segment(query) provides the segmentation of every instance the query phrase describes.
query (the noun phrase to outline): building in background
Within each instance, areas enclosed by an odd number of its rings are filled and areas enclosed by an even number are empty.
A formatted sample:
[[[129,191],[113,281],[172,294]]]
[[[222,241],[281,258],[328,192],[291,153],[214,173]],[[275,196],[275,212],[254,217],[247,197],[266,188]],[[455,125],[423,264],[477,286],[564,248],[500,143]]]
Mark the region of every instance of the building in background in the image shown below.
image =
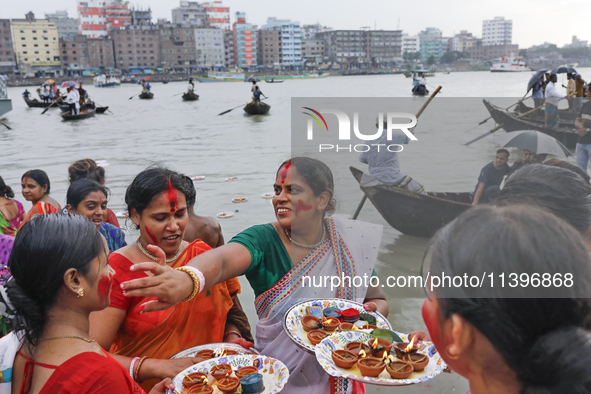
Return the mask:
[[[230,19],[230,8],[223,6],[222,1],[214,1],[212,2],[202,3],[202,6],[205,7],[206,18],[208,26],[211,27],[224,30],[228,30],[231,28]]]
[[[301,50],[303,63],[305,68],[315,68],[321,65],[326,55],[325,41],[321,39],[315,38],[311,38],[307,39],[301,39]]]
[[[402,39],[402,53],[409,53],[420,52],[420,39],[419,35],[411,36],[407,34],[403,34]]]
[[[205,7],[197,2],[181,0],[180,2],[180,6],[172,9],[172,23],[179,24],[189,24],[195,27],[205,27],[207,22],[206,11]]]
[[[330,61],[340,64],[343,68],[354,69],[369,67],[370,63],[369,50],[367,43],[367,31],[359,30],[333,30],[316,33],[315,38],[324,40],[326,44],[326,53]]]
[[[0,19],[0,73],[13,73],[16,68],[16,56],[14,50],[14,45],[12,37],[11,25],[11,21],[8,19]]]
[[[589,46],[588,41],[579,40],[575,34],[572,38],[571,44],[564,45],[563,48],[584,48]]]
[[[456,51],[459,52],[467,52],[468,48],[472,47],[477,42],[477,38],[470,33],[465,30],[461,30],[460,33],[455,35],[456,36],[448,38],[448,46],[447,50],[450,52]]]
[[[195,28],[194,30],[197,66],[209,68],[214,67],[223,67],[225,63],[224,31],[224,30],[219,29],[207,28]]]
[[[307,39],[311,39],[315,37],[316,33],[318,33],[332,30],[332,28],[326,27],[318,23],[314,25],[307,25],[301,26],[300,31],[301,29],[301,38],[302,40]]]
[[[224,31],[224,44],[225,54],[224,63],[225,67],[236,67],[236,63],[234,55],[235,51],[234,42],[234,33],[232,30]]]
[[[102,70],[110,70],[115,68],[114,46],[111,36],[98,39],[94,39],[88,40],[87,47],[88,45],[88,52],[90,68],[95,71]]]
[[[65,36],[71,36],[79,34],[78,20],[74,18],[69,18],[67,11],[57,11],[52,14],[45,13],[45,19],[52,23],[57,27],[58,33],[58,38]]]
[[[88,49],[87,37],[83,35],[72,35],[59,38],[59,45],[61,61],[61,65],[64,75],[81,75],[81,71],[90,69],[90,65]]]
[[[152,14],[151,9],[148,7],[147,9],[132,7],[130,8],[131,24],[134,25],[147,25],[151,24]]]
[[[195,42],[195,27],[189,24],[182,25],[173,23],[158,24],[160,35],[161,65],[159,67],[181,71],[185,71],[191,69],[197,65],[197,56]]]
[[[496,58],[509,57],[513,57],[518,56],[519,52],[519,47],[517,44],[495,45],[483,45],[483,40],[476,40],[474,44],[470,47],[464,51],[469,54],[470,58],[474,60],[479,60],[485,62],[494,62]]]
[[[422,62],[427,63],[433,58],[436,63],[447,50],[448,43],[446,39],[442,37],[442,33],[440,29],[431,27],[429,27],[419,33],[421,58]]]
[[[60,73],[60,55],[57,28],[55,25],[43,19],[39,20],[35,18],[34,13],[28,12],[25,19],[12,19],[12,26],[17,65],[21,74],[40,71]]]
[[[267,68],[280,67],[282,59],[281,40],[281,27],[275,27],[270,29],[259,29],[257,36],[258,41],[257,46],[258,57],[257,62],[259,66],[266,66]]]
[[[246,14],[242,12],[236,12],[236,21],[233,25],[234,57],[234,60],[237,66],[241,68],[247,68],[257,65],[257,35],[256,26],[246,22]]]
[[[280,29],[281,51],[281,66],[284,68],[302,68],[301,43],[301,34],[300,23],[295,21],[278,19],[270,16],[267,20],[266,24],[261,27],[261,30]]]
[[[127,27],[131,25],[131,18],[130,11],[126,5],[110,4],[105,4],[105,16],[107,31],[110,31]]]
[[[77,6],[79,29],[79,34],[85,35],[89,38],[97,38],[105,36],[108,34],[106,21],[105,0],[78,0]]]
[[[402,30],[368,30],[367,35],[368,51],[372,67],[379,68],[384,68],[394,67],[398,61],[402,61]]]
[[[142,68],[157,69],[161,66],[160,32],[157,26],[143,25],[132,26],[125,29],[112,30],[111,35],[113,39],[115,62],[115,67],[121,69]]]
[[[512,42],[512,20],[505,20],[504,17],[496,17],[492,20],[484,20],[482,30],[482,45],[486,46],[491,45],[510,45]]]

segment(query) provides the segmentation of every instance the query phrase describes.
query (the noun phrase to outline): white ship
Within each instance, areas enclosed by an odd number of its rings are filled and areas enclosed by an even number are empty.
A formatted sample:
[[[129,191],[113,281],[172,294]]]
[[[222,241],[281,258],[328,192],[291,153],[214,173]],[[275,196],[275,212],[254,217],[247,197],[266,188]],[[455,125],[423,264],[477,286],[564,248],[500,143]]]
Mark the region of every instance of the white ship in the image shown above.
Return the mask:
[[[116,74],[102,74],[98,75],[93,78],[93,82],[95,87],[116,87],[120,86],[121,82],[119,78]]]
[[[503,56],[505,57],[495,59],[495,63],[491,66],[490,71],[493,72],[521,72],[530,71],[525,62],[523,57]]]
[[[230,81],[235,82],[243,82],[246,78],[244,72],[241,68],[231,68],[227,71],[209,71],[207,76],[202,75],[195,78],[200,82],[226,82]]]
[[[11,99],[8,98],[7,88],[6,81],[1,75],[0,78],[0,118],[5,114],[10,111],[12,110],[12,106]]]

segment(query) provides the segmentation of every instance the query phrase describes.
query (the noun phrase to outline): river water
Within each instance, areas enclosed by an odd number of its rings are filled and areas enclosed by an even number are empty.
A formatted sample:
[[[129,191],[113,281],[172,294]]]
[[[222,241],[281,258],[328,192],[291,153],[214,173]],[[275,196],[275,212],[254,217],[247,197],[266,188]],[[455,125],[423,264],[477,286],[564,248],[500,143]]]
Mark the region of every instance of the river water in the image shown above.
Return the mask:
[[[20,176],[29,169],[40,168],[47,172],[51,181],[51,195],[63,205],[68,184],[67,168],[75,160],[85,158],[107,161],[106,184],[113,193],[109,205],[115,212],[124,210],[124,191],[137,173],[158,161],[190,176],[205,175],[205,180],[196,182],[198,214],[214,216],[219,212],[233,211],[234,217],[220,220],[226,241],[249,226],[274,221],[274,215],[270,200],[261,198],[261,194],[271,192],[277,166],[291,155],[291,97],[355,97],[380,98],[403,97],[409,108],[419,108],[427,98],[411,96],[411,81],[402,75],[330,77],[316,80],[287,81],[280,84],[258,83],[272,108],[267,116],[246,116],[240,107],[221,117],[216,114],[250,101],[250,83],[197,83],[195,91],[201,98],[195,102],[182,102],[180,95],[186,88],[186,83],[153,84],[154,100],[139,100],[136,95],[142,90],[139,85],[125,84],[118,88],[100,89],[85,87],[95,102],[110,108],[113,113],[75,122],[63,122],[56,108],[41,116],[42,109],[28,108],[20,96],[24,88],[8,88],[14,107],[4,120],[13,130],[0,126],[0,175],[15,191],[19,200],[29,209],[30,205],[19,193]],[[427,80],[430,90],[440,84],[443,88],[438,97],[451,99],[446,102],[471,108],[453,116],[454,126],[442,131],[435,115],[427,116],[428,108],[416,131],[421,144],[413,145],[399,157],[403,171],[421,182],[430,191],[472,191],[481,168],[493,159],[497,146],[487,137],[469,147],[462,144],[493,128],[493,120],[475,129],[476,124],[488,116],[480,97],[495,97],[498,103],[513,103],[524,95],[531,73],[464,72],[438,75]],[[383,224],[384,230],[376,269],[379,276],[418,274],[427,239],[403,235],[389,226],[368,200],[358,219]],[[424,295],[420,288],[403,294],[394,289],[385,288],[390,305],[390,321],[396,331],[405,332],[425,328],[420,311]],[[455,374],[444,374],[432,381],[410,387],[394,389],[368,386],[368,392],[441,393],[466,393],[467,381]],[[338,213],[352,215],[362,195],[361,191],[346,169],[335,174]],[[243,286],[242,302],[253,324],[256,320],[253,303],[254,295],[247,282],[241,278]],[[247,197],[249,201],[239,204],[231,203],[234,197]],[[591,76],[591,69],[580,69],[583,78]],[[138,235],[128,230],[128,240]],[[238,181],[226,182],[227,177],[237,177]],[[516,150],[510,161],[522,154]],[[358,163],[357,167],[366,170],[367,166]],[[558,83],[566,83],[562,75]]]

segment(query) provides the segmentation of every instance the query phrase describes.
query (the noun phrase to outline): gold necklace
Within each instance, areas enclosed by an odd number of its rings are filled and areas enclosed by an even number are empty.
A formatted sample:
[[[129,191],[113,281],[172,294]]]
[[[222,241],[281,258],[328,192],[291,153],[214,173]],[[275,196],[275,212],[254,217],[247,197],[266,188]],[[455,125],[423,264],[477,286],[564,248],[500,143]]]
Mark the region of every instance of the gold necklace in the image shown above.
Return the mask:
[[[155,261],[159,258],[149,251],[145,249],[141,243],[140,238],[142,237],[138,237],[137,242],[138,247],[143,254],[147,257]],[[166,263],[171,263],[177,260],[177,259],[180,255],[182,251],[182,242],[181,245],[174,255],[169,258],[166,259]]]
[[[79,339],[83,340],[88,343],[97,343],[96,340],[94,340],[78,336],[60,336],[58,337],[44,338],[39,341],[44,341],[60,339],[71,338],[75,339]]]
[[[314,249],[324,242],[325,231],[325,227],[323,222],[322,225],[322,234],[320,238],[319,242],[313,245],[307,245],[301,244],[296,241],[293,240],[286,229],[284,227],[284,231],[289,240],[294,244],[301,247],[310,249]]]

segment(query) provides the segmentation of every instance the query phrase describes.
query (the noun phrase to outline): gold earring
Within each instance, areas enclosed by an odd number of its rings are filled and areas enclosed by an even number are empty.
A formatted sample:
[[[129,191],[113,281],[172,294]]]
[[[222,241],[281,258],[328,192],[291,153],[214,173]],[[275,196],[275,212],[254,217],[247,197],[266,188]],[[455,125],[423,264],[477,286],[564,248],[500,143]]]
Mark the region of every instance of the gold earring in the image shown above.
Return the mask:
[[[85,289],[82,288],[78,289],[77,294],[77,298],[85,296],[84,295],[84,290]]]

